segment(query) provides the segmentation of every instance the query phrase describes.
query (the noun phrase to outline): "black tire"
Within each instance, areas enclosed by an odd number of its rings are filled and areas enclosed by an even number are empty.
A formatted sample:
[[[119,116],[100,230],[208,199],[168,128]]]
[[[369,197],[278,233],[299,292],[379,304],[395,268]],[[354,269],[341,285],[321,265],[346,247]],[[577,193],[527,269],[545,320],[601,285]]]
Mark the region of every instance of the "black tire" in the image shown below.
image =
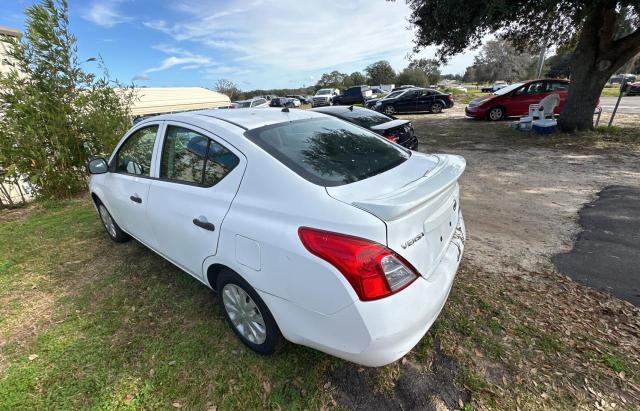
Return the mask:
[[[284,344],[284,339],[274,318],[266,305],[257,293],[244,279],[234,272],[225,268],[220,273],[217,279],[216,289],[217,291],[221,309],[227,323],[236,335],[244,344],[257,353],[263,355],[267,355],[272,354],[280,350]],[[264,341],[257,340],[253,342],[247,338],[234,322],[231,317],[229,312],[233,311],[226,303],[228,297],[236,289],[233,287],[238,287],[250,297],[250,301],[254,303],[258,310],[257,315],[260,315],[264,323],[265,333]],[[249,301],[244,300],[246,305]],[[245,317],[244,322],[248,324]],[[256,325],[255,320],[252,324]]]
[[[441,113],[444,108],[443,104],[439,102],[435,102],[431,105],[430,110],[430,112],[436,114]]]
[[[110,213],[101,201],[97,200],[96,202],[96,206],[98,210],[98,214],[101,220],[103,227],[112,241],[119,243],[122,243],[131,240],[131,236],[122,230],[113,218]]]
[[[395,107],[391,104],[390,104],[386,106],[382,110],[384,114],[391,116],[395,114],[396,112]]]
[[[501,107],[492,107],[487,114],[487,118],[491,121],[497,121],[502,120],[505,116],[504,109]]]

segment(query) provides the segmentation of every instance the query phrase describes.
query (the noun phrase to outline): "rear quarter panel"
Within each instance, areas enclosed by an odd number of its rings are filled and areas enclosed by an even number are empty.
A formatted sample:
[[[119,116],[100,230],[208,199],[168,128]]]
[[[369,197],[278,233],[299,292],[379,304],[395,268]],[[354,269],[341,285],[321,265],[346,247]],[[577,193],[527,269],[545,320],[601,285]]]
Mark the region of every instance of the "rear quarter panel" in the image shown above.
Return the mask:
[[[358,297],[342,274],[328,263],[308,252],[299,239],[297,231],[299,227],[305,226],[363,237],[382,243],[386,242],[386,227],[382,221],[368,213],[334,199],[328,195],[325,188],[308,182],[269,155],[263,152],[259,159],[248,157],[248,165],[240,189],[222,226],[219,247],[220,259],[233,262],[239,273],[256,289],[289,301],[306,309],[324,314],[331,314],[353,303]],[[259,269],[238,265],[235,246],[237,234],[258,243],[260,259]]]

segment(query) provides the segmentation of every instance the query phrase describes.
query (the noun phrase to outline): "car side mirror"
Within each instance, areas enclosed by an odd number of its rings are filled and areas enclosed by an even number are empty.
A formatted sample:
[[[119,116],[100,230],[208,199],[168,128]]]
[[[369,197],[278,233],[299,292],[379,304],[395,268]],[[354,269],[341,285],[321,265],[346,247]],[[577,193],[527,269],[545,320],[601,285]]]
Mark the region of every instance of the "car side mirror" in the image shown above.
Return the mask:
[[[109,167],[105,159],[101,157],[97,157],[92,159],[88,161],[87,166],[87,171],[91,174],[102,174],[107,172]]]

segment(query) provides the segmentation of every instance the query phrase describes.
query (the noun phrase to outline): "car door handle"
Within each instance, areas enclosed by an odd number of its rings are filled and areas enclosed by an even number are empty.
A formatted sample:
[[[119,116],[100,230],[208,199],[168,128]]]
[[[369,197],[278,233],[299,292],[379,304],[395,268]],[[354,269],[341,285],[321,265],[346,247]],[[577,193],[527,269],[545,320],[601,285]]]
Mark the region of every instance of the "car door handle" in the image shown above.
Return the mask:
[[[130,200],[137,203],[142,203],[142,199],[136,195],[132,195],[131,197],[130,195]]]
[[[215,228],[214,224],[202,219],[202,217],[198,218],[194,218],[193,220],[193,224],[199,227],[210,231],[214,231],[216,229]]]

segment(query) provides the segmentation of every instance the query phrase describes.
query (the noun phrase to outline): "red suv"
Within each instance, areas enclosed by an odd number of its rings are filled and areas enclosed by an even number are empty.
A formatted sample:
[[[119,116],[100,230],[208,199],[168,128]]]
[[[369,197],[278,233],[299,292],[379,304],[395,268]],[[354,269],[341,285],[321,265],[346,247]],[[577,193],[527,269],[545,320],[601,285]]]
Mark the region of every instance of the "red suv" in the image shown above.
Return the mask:
[[[517,83],[507,86],[491,94],[474,99],[469,103],[465,109],[465,114],[470,117],[484,119],[488,119],[494,121],[507,117],[514,116],[524,116],[528,114],[530,104],[537,104],[546,96],[552,93],[557,93],[560,97],[560,104],[555,108],[554,113],[559,114],[563,107],[569,86],[569,81],[556,79],[540,79]]]

